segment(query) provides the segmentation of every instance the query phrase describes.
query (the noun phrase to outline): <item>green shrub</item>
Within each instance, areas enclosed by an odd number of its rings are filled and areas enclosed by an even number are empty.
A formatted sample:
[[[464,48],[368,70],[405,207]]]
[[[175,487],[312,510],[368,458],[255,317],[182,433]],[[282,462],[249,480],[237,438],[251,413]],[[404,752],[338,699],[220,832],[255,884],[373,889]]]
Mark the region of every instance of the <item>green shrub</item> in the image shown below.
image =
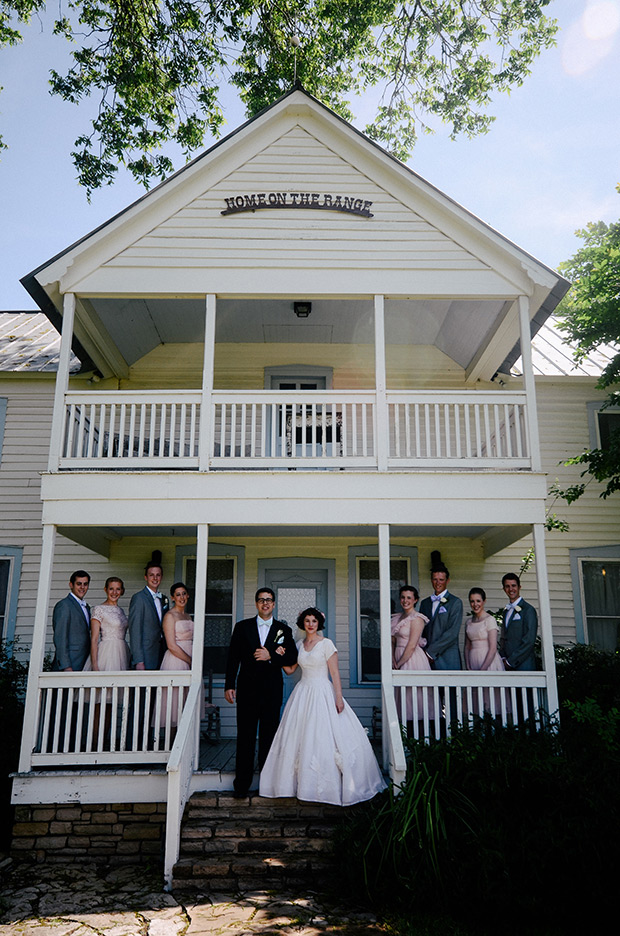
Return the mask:
[[[438,912],[481,932],[572,933],[586,920],[592,925],[613,911],[618,864],[616,855],[620,824],[619,796],[620,766],[619,750],[590,726],[585,743],[578,719],[557,731],[538,732],[495,725],[489,718],[472,729],[457,730],[449,740],[426,745],[410,741],[407,746],[408,774],[400,797],[390,793],[348,819],[340,843],[350,858],[346,868],[348,888],[364,889],[372,904],[386,913],[411,919]],[[576,725],[580,744],[571,735]]]
[[[2,743],[0,747],[0,848],[8,848],[12,827],[12,818],[13,812],[10,806],[11,782],[9,774],[17,769],[23,720],[23,695],[26,685],[28,668],[13,652],[17,647],[16,643],[0,642],[0,725],[2,725]]]

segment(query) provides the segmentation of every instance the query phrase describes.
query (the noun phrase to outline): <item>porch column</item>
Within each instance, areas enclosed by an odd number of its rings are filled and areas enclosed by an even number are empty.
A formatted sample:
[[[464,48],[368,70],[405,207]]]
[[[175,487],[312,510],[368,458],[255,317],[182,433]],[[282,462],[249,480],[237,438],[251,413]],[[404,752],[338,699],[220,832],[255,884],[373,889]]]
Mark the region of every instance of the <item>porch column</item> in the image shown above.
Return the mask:
[[[389,767],[389,741],[390,719],[389,707],[386,703],[386,691],[392,684],[391,674],[392,670],[391,639],[390,551],[389,534],[389,524],[379,524],[378,530],[379,583],[380,595],[379,607],[380,611],[380,651],[382,695],[382,732],[383,766],[386,771]]]
[[[540,616],[540,627],[542,647],[543,665],[546,674],[549,714],[557,713],[559,707],[553,641],[551,613],[548,586],[548,577],[545,547],[544,524],[538,523],[533,525],[533,536]]]
[[[542,471],[537,415],[536,394],[531,351],[531,333],[529,309],[530,303],[527,296],[519,296],[518,301],[519,309],[520,339],[522,355],[524,387],[526,396],[527,420],[531,465],[533,471]]]
[[[392,676],[391,627],[390,562],[390,540],[388,524],[378,524],[379,583],[380,593],[380,642],[381,664],[383,764],[385,771],[389,770],[391,778],[396,785],[402,784],[406,775],[406,764],[402,739],[400,721],[397,714]]]
[[[194,636],[193,640],[194,652],[192,656],[192,684],[198,683],[202,684],[203,678],[203,657],[206,604],[208,545],[208,536],[209,528],[208,524],[199,524],[197,528],[197,537],[194,618]],[[194,770],[198,769],[200,750],[200,722],[197,718],[196,725],[196,733],[194,747]],[[201,689],[201,699],[205,690]]]
[[[73,333],[76,301],[74,293],[65,293],[63,299],[63,316],[59,364],[56,379],[48,467],[49,472],[58,471],[59,467],[65,422],[65,395],[68,391],[71,348]]]
[[[203,655],[198,649],[204,647],[204,640],[206,605],[207,571],[208,545],[208,534],[209,528],[208,524],[199,524],[197,528],[196,573],[196,584],[194,615],[194,643],[197,651],[192,657],[192,681],[202,678]]]
[[[38,713],[39,699],[39,675],[42,671],[46,641],[47,622],[56,534],[56,526],[49,524],[43,525],[41,560],[40,565],[33,635],[30,654],[29,669],[19,765],[19,772],[28,772],[31,768],[31,756],[35,736],[34,732]]]
[[[375,356],[376,403],[375,412],[375,425],[378,471],[386,471],[388,466],[388,457],[389,435],[386,375],[384,295],[375,295],[374,302]]]
[[[208,471],[212,436],[212,398],[214,375],[214,358],[216,314],[216,294],[207,294],[206,299],[203,368],[201,404],[199,427],[199,471]]]

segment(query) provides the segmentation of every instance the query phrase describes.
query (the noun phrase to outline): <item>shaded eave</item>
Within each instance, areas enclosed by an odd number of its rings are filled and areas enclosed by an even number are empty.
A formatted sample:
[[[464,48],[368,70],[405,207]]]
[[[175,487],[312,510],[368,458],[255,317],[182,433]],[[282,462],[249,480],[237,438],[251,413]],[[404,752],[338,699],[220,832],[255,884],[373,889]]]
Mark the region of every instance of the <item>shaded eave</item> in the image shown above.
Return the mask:
[[[299,92],[361,139],[365,145],[373,147],[382,157],[386,157],[399,168],[412,176],[415,180],[483,229],[487,233],[500,240],[510,249],[553,276],[557,281],[531,321],[531,335],[534,336],[570,288],[571,284],[556,271],[536,258],[416,172],[303,88],[298,80],[292,87],[275,101],[265,107],[163,181],[107,220],[27,274],[20,281],[29,294],[58,330],[62,329],[62,315],[38,281],[37,276],[41,271],[62,258],[133,210],[152,195],[212,154],[240,134],[267,113],[277,107],[294,94]],[[83,370],[93,369],[94,364],[82,345],[74,336],[72,350],[81,361]],[[497,371],[507,373],[522,352],[518,341]]]

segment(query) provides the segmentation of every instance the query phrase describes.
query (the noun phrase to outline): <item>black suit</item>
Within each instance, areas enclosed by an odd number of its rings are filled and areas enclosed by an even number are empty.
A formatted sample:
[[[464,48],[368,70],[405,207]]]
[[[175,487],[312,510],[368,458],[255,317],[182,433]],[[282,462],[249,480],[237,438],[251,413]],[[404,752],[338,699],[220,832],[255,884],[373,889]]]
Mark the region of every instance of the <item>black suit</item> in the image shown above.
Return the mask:
[[[236,689],[237,715],[237,740],[235,790],[241,794],[250,788],[254,772],[254,748],[258,728],[259,740],[259,770],[262,769],[278,726],[283,695],[282,666],[292,666],[297,660],[297,651],[290,626],[273,619],[264,647],[270,652],[271,659],[267,661],[255,660],[254,653],[261,646],[258,628],[257,617],[239,621],[235,626],[229,648],[226,672],[225,690]],[[285,650],[284,655],[276,652],[279,646]]]

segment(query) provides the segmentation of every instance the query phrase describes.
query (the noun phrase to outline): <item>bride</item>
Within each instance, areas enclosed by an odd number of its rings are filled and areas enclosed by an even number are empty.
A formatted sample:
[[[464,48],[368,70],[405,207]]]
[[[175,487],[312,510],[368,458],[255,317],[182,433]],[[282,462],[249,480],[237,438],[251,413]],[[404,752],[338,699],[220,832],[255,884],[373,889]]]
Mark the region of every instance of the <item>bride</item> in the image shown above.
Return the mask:
[[[298,643],[298,664],[283,669],[290,675],[300,665],[303,676],[291,695],[260,776],[260,795],[268,797],[296,797],[301,800],[339,805],[351,805],[371,798],[386,786],[365,731],[353,711],[343,698],[335,644],[319,632],[324,629],[325,617],[318,609],[310,607],[300,613],[296,626],[305,631],[305,639]]]

